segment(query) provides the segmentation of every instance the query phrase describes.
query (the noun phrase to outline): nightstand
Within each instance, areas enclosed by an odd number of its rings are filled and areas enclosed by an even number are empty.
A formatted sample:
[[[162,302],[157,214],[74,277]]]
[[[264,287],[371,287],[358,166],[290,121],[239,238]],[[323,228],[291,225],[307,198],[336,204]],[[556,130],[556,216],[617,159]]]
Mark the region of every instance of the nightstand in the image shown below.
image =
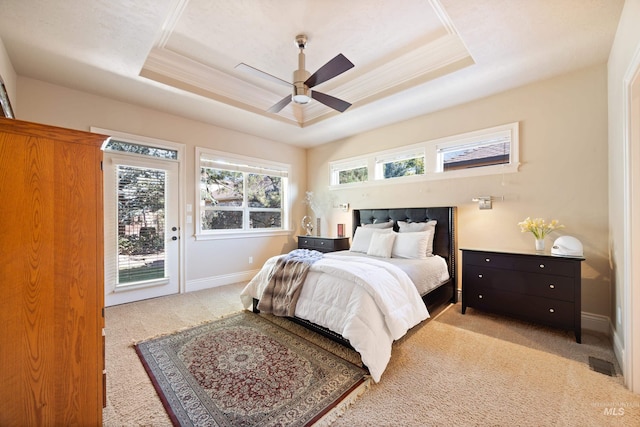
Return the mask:
[[[331,237],[309,236],[298,236],[298,249],[311,249],[326,253],[331,252],[344,250],[348,250],[350,246],[348,237]]]
[[[462,249],[462,313],[464,314],[467,307],[507,315],[532,322],[575,331],[576,342],[581,343],[581,262],[585,259],[580,257],[566,257],[544,254]]]

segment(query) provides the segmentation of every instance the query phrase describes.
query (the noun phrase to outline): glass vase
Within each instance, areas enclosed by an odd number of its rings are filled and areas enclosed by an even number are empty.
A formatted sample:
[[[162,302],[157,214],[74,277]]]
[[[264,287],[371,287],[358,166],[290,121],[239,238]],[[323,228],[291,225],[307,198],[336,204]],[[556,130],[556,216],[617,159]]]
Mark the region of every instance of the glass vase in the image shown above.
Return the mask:
[[[539,238],[541,239],[536,238],[535,241],[535,248],[537,252],[543,252],[545,249],[545,243],[544,238]]]

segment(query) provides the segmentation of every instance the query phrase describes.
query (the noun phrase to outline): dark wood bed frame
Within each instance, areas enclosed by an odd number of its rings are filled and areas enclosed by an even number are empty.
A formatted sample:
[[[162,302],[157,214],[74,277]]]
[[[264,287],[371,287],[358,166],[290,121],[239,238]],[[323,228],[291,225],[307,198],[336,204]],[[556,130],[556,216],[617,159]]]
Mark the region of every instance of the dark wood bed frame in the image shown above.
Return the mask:
[[[379,209],[353,209],[353,234],[359,225],[394,221],[393,230],[398,231],[398,221],[415,222],[425,222],[431,220],[437,220],[433,245],[433,253],[444,258],[447,262],[450,279],[421,297],[430,313],[434,313],[441,307],[450,303],[457,303],[457,287],[455,257],[456,251],[456,207],[430,207],[428,208],[401,208]],[[291,320],[348,347],[351,347],[349,341],[337,333],[304,319],[292,317]],[[257,313],[260,311],[257,309],[258,299],[253,300],[253,311]]]

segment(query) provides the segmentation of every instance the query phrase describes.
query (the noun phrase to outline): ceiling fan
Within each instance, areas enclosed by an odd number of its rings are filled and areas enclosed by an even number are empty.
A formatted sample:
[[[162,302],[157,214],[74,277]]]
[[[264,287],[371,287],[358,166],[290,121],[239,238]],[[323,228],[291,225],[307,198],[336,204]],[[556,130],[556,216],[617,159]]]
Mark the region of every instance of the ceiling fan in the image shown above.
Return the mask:
[[[312,75],[305,69],[305,56],[304,52],[307,42],[307,37],[304,35],[297,35],[295,41],[296,45],[300,49],[298,57],[298,69],[293,72],[293,83],[288,82],[279,78],[243,63],[238,64],[235,68],[244,71],[248,72],[265,79],[293,88],[293,93],[287,96],[267,110],[269,113],[277,113],[292,101],[298,104],[308,104],[312,98],[323,104],[340,112],[343,112],[353,104],[351,104],[338,98],[310,89],[337,76],[354,67],[354,64],[349,61],[344,55],[339,54],[324,65]]]

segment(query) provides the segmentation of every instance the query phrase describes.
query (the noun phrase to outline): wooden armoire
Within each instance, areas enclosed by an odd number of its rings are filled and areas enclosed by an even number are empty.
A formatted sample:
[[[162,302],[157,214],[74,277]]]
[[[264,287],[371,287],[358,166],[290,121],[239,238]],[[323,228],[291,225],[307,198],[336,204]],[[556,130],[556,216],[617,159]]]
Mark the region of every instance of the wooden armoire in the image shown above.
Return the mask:
[[[0,426],[101,426],[104,390],[103,233],[102,145],[106,136],[9,119],[0,118],[0,221],[3,225],[0,231]]]

